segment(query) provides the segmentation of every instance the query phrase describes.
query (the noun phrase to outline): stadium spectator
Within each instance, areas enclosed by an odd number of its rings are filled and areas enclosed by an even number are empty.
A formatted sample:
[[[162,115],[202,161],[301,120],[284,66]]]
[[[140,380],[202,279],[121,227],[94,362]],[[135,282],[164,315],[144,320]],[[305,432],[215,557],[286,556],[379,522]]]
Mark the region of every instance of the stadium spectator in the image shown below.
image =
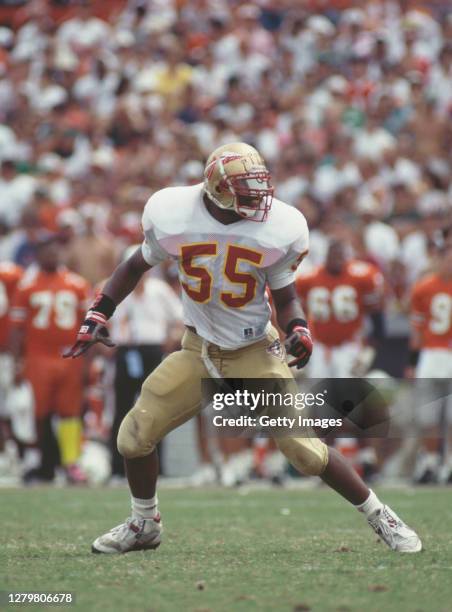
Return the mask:
[[[109,272],[113,268],[117,258],[117,245],[105,227],[104,212],[103,207],[92,204],[86,204],[80,207],[80,211],[84,228],[81,234],[73,236],[66,248],[65,256],[67,266],[72,270],[87,280],[93,286],[97,285]]]

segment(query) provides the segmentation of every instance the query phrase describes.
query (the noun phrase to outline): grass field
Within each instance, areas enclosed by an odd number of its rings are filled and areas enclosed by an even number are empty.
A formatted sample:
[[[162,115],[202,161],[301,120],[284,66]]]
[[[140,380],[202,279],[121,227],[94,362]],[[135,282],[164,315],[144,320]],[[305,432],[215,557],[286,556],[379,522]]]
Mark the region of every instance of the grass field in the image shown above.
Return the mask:
[[[90,543],[96,536],[122,521],[128,513],[128,495],[125,490],[103,489],[35,489],[1,490],[0,590],[27,591],[73,591],[76,595],[76,604],[64,609],[123,611],[273,611],[419,611],[432,612],[452,610],[452,491],[445,488],[379,492],[408,522],[417,528],[424,541],[425,551],[417,555],[397,555],[378,542],[362,517],[337,496],[327,490],[301,491],[161,490],[160,503],[165,529],[165,541],[158,550],[115,556],[94,555],[90,553]]]

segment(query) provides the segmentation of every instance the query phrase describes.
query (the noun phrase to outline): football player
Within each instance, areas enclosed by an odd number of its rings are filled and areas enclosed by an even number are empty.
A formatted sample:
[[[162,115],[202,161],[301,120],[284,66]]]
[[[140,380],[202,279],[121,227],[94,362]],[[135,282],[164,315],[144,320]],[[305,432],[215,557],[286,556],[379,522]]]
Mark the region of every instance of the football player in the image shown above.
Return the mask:
[[[82,362],[63,362],[60,357],[62,351],[66,350],[83,319],[90,287],[83,278],[61,267],[59,261],[61,253],[57,235],[47,233],[40,236],[35,244],[37,264],[27,269],[17,286],[11,305],[11,348],[15,363],[15,380],[26,379],[32,384],[35,403],[36,428],[42,457],[42,466],[29,475],[38,480],[52,480],[54,468],[50,445],[54,438],[49,432],[49,421],[52,414],[56,414],[59,418],[57,438],[61,461],[70,483],[78,483],[85,480],[77,464],[81,449],[82,426],[81,421],[82,399]]]
[[[315,344],[315,349],[309,363],[309,377],[314,378],[343,378],[363,376],[368,371],[375,356],[376,345],[383,339],[383,316],[381,310],[383,301],[384,285],[383,276],[376,266],[366,262],[352,259],[348,251],[348,246],[343,240],[333,239],[329,244],[325,264],[316,268],[308,274],[301,273],[296,280],[297,291],[305,308]],[[335,441],[336,445],[355,467],[368,478],[373,477],[376,471],[377,457],[371,441],[363,439],[343,438]],[[364,319],[367,314],[372,322],[372,339],[365,338],[364,329]]]
[[[8,345],[9,341],[9,322],[10,304],[12,296],[19,281],[22,276],[23,272],[22,268],[10,262],[0,262],[0,473],[6,460],[3,456],[5,440],[9,435],[9,423],[10,419],[6,409],[6,396],[13,383],[13,365]]]
[[[297,291],[305,308],[315,344],[315,349],[309,364],[309,375],[313,378],[335,377],[344,378],[363,375],[370,365],[374,354],[373,348],[364,342],[364,318],[366,314],[371,314],[373,326],[373,343],[381,340],[383,331],[381,307],[383,302],[384,283],[382,273],[373,265],[364,261],[354,260],[348,255],[346,243],[340,240],[332,240],[329,246],[325,264],[316,268],[308,274],[301,273],[296,280]]]
[[[424,431],[424,452],[418,459],[414,476],[415,482],[448,481],[452,472],[452,467],[446,463],[446,456],[440,457],[447,447],[447,398],[450,394],[450,381],[452,377],[452,231],[439,246],[436,271],[423,277],[413,286],[411,296],[411,331],[409,361],[406,373],[408,378],[427,379],[437,379],[433,385],[427,381],[421,385],[417,395],[425,405],[418,408],[418,423]],[[432,403],[431,391],[437,396],[443,396],[446,403],[443,408],[446,417],[440,431],[440,440],[438,445],[439,402],[435,402],[436,408]],[[423,392],[429,392],[430,398],[423,398]]]
[[[170,354],[145,381],[136,404],[123,420],[118,435],[118,447],[124,459],[132,497],[132,517],[93,541],[92,550],[97,553],[120,553],[160,546],[162,528],[156,493],[158,462],[155,446],[164,435],[199,412],[201,408],[201,379],[211,377],[293,379],[289,365],[275,329],[270,325],[270,311],[265,293],[266,285],[270,287],[279,325],[285,331],[288,350],[293,356],[292,364],[300,368],[306,365],[312,351],[312,339],[294,287],[294,270],[308,250],[308,229],[303,215],[296,209],[274,198],[270,175],[260,154],[252,147],[243,143],[232,143],[218,148],[207,159],[203,183],[192,186],[163,188],[150,198],[143,213],[144,241],[142,247],[116,269],[89,311],[73,346],[65,357],[78,357],[96,342],[109,343],[106,324],[116,307],[135,286],[145,271],[169,257],[179,262],[186,330],[181,350]],[[394,551],[415,552],[421,550],[421,540],[364,483],[339,454],[315,437],[279,437],[277,445],[295,467],[307,475],[317,475],[364,513],[372,527]]]

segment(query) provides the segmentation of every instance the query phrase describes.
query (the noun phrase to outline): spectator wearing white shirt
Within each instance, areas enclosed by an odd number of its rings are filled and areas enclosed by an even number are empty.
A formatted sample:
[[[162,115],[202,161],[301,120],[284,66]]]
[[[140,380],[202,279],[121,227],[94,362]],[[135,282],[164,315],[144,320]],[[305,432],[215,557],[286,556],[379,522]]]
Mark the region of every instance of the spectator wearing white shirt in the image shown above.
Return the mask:
[[[80,50],[100,46],[107,43],[110,39],[111,27],[104,21],[96,17],[93,13],[93,9],[88,2],[84,2],[77,10],[76,15],[62,24],[58,31],[58,42],[60,46]]]
[[[0,215],[10,227],[14,227],[19,223],[23,211],[31,202],[37,183],[36,179],[30,175],[18,174],[16,169],[15,160],[9,159],[5,157],[0,163]]]

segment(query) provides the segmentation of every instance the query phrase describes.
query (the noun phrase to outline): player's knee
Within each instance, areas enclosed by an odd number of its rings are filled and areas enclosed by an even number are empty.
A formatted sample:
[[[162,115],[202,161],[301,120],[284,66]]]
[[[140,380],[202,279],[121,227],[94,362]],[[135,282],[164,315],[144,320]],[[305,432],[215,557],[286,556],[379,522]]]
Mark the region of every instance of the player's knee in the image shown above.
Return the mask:
[[[154,449],[157,443],[150,435],[143,436],[143,429],[140,430],[139,424],[131,410],[123,420],[119,429],[117,440],[117,445],[118,451],[124,458],[129,459],[145,456],[151,453]]]
[[[328,448],[322,441],[317,438],[306,437],[308,438],[283,438],[277,439],[277,444],[279,448],[289,461],[298,471],[307,476],[318,476],[322,474],[326,467],[328,460]]]

